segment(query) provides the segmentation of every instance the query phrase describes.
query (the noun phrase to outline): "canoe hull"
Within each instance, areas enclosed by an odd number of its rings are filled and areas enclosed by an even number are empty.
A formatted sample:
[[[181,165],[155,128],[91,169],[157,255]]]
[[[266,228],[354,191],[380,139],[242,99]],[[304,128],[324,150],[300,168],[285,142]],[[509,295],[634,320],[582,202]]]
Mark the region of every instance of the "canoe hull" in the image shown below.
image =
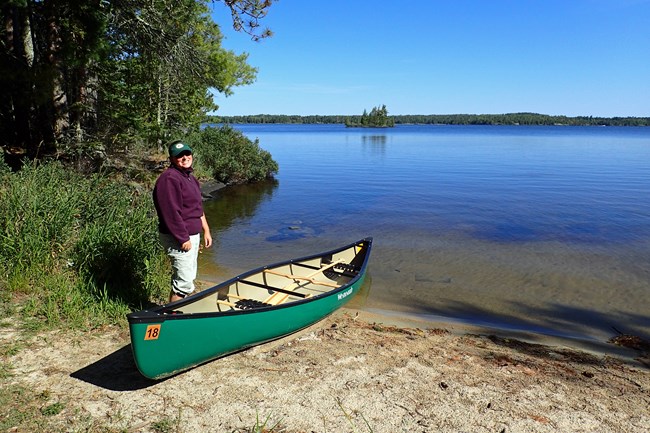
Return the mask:
[[[346,284],[322,295],[269,307],[247,310],[234,310],[226,312],[186,314],[163,314],[163,311],[169,311],[173,304],[128,315],[133,354],[138,369],[146,377],[153,379],[164,378],[225,355],[290,334],[314,324],[343,306],[360,290],[365,278],[365,273],[371,242],[369,238],[355,244],[363,243],[365,256],[359,273]],[[197,294],[193,297],[204,297],[211,292],[215,293],[234,281],[260,270],[255,270]]]

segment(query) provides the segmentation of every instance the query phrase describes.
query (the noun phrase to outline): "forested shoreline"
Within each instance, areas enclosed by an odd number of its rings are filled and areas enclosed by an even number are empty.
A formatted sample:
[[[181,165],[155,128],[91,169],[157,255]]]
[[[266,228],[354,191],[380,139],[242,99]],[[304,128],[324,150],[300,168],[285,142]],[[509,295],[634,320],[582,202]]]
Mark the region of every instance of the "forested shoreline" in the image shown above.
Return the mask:
[[[650,126],[650,117],[629,117],[557,116],[533,113],[510,113],[506,114],[468,114],[428,115],[415,114],[409,115],[394,115],[390,117],[396,125],[403,124],[431,124],[454,125],[554,125],[577,126]],[[262,124],[266,123],[299,124],[334,124],[361,123],[361,115],[281,115],[260,114],[256,115],[228,116],[208,116],[207,123],[244,124]]]

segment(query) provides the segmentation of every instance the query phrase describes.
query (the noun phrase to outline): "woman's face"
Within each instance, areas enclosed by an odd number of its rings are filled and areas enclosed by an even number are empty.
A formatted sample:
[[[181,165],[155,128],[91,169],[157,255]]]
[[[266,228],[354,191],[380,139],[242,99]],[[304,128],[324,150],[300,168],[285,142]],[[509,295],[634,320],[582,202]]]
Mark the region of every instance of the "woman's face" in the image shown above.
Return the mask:
[[[187,169],[191,168],[193,161],[193,156],[191,152],[184,151],[176,157],[170,157],[172,164],[182,169]]]

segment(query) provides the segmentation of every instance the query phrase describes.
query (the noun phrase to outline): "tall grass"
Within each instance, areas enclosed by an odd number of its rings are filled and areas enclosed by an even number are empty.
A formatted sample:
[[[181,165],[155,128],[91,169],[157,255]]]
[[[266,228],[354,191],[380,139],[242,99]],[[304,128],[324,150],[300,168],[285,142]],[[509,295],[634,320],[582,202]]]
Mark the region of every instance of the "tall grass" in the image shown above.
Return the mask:
[[[23,300],[21,310],[29,326],[36,326],[66,324],[72,326],[95,326],[122,321],[129,310],[163,298],[168,277],[167,262],[158,244],[155,213],[148,194],[140,194],[134,188],[99,175],[85,176],[53,162],[39,165],[26,165],[16,174],[0,168],[0,288]],[[0,302],[8,302],[6,294]]]

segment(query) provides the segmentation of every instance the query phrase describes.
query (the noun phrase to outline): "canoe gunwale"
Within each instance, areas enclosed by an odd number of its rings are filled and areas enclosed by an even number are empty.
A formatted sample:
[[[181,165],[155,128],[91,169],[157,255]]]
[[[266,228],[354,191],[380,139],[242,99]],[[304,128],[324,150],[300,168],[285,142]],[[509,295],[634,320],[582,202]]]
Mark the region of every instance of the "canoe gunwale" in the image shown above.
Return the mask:
[[[253,314],[292,307],[321,300],[328,297],[337,295],[355,284],[365,276],[373,240],[371,236],[332,250],[303,257],[286,260],[264,266],[248,271],[195,294],[189,296],[183,299],[144,310],[127,314],[129,324],[146,323],[159,323],[169,320],[181,320]],[[164,312],[170,312],[214,294],[220,289],[234,284],[238,282],[247,283],[246,278],[266,270],[288,265],[297,265],[310,268],[311,266],[298,263],[334,254],[362,244],[367,248],[364,259],[356,275],[349,281],[339,287],[321,294],[306,297],[294,301],[250,309],[192,313],[167,314]],[[271,287],[267,289],[277,292],[288,292],[281,289]],[[340,275],[351,277],[349,273],[344,271]],[[302,295],[297,292],[292,295]]]

